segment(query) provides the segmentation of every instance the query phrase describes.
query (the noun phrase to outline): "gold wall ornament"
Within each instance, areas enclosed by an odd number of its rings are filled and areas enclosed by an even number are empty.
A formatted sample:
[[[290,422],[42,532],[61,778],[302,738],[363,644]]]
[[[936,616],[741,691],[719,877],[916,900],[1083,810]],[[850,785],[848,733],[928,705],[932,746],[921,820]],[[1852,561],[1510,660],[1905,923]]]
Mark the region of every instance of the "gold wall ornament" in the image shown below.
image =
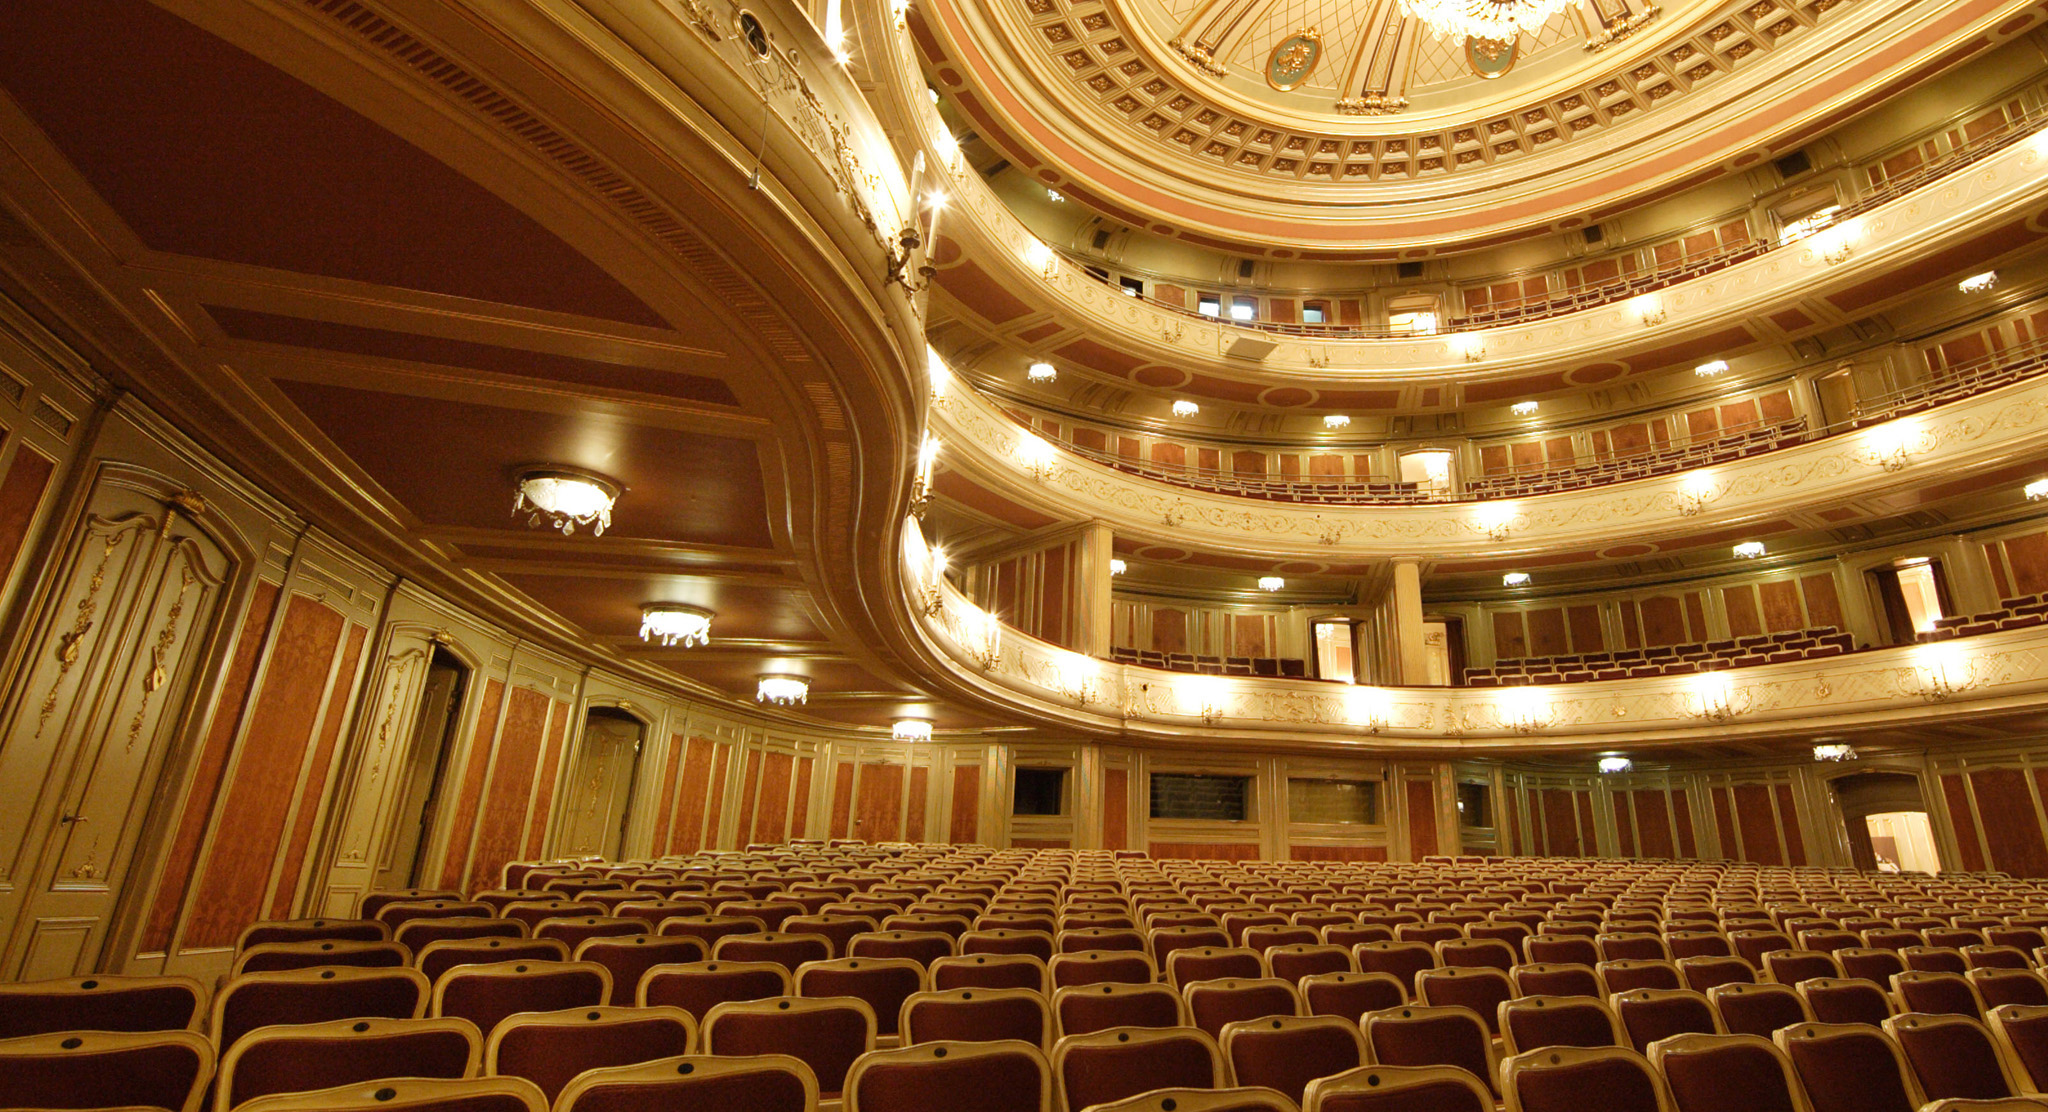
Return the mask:
[[[1595,53],[1633,34],[1654,20],[1662,11],[1658,5],[1652,4],[1639,13],[1628,13],[1608,23],[1597,33],[1589,36],[1583,48],[1587,53]]]
[[[1268,84],[1277,91],[1289,91],[1301,85],[1315,70],[1322,54],[1322,38],[1319,28],[1311,26],[1299,30],[1279,42],[1270,53],[1265,69],[1265,77]]]
[[[1340,98],[1334,102],[1335,111],[1341,115],[1360,116],[1380,116],[1396,114],[1408,107],[1409,103],[1407,98],[1375,91],[1364,93],[1358,96]]]
[[[1469,71],[1475,76],[1488,81],[1508,75],[1518,59],[1518,37],[1502,39],[1467,37],[1464,41],[1464,54]]]
[[[54,711],[65,679],[80,657],[82,642],[94,625],[101,591],[105,584],[108,564],[115,549],[120,546],[127,534],[119,530],[108,533],[103,539],[102,552],[89,580],[87,594],[76,603],[74,624],[70,630],[59,634],[55,654],[58,661],[58,672],[44,701],[39,708],[38,722],[34,737],[40,737]]]

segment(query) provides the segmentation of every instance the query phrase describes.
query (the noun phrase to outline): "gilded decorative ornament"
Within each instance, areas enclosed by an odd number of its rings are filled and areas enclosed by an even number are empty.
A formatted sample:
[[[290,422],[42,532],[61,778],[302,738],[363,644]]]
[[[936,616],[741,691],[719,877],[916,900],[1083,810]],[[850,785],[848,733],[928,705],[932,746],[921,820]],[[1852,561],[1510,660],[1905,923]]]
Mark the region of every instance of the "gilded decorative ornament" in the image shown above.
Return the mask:
[[[1278,43],[1269,56],[1265,72],[1266,81],[1275,91],[1289,91],[1301,85],[1315,70],[1322,52],[1322,37],[1318,28],[1308,27],[1297,31]]]

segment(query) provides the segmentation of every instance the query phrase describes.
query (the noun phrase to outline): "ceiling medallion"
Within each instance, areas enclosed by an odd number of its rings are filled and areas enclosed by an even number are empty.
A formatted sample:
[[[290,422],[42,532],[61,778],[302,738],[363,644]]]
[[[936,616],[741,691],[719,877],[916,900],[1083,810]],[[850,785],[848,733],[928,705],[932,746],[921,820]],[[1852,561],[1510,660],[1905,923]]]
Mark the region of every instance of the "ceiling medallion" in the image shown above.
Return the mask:
[[[1322,37],[1318,28],[1308,27],[1297,31],[1278,43],[1269,56],[1265,70],[1266,82],[1275,90],[1285,92],[1298,87],[1314,72],[1322,52]]]
[[[611,523],[611,511],[621,489],[617,483],[594,474],[563,468],[523,470],[517,481],[513,514],[527,513],[529,527],[537,527],[544,521],[567,536],[573,534],[579,525],[592,526],[592,536],[601,536]]]
[[[1438,38],[1462,37],[1487,41],[1497,49],[1504,43],[1511,59],[1515,41],[1521,33],[1535,34],[1567,4],[1567,0],[1400,0],[1403,13],[1423,21]]]

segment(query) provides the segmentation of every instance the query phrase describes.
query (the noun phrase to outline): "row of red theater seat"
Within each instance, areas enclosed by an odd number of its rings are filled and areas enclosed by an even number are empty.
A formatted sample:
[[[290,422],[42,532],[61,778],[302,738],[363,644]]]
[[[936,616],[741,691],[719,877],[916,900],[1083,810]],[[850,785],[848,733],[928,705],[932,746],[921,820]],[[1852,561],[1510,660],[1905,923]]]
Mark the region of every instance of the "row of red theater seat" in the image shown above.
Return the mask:
[[[1466,683],[1471,686],[1504,686],[1595,681],[1662,675],[1686,674],[1834,656],[1855,651],[1853,637],[1831,626],[1730,639],[1596,653],[1502,659],[1490,667],[1465,669]]]
[[[1135,912],[1148,915],[1172,914],[1176,904],[1194,910],[1183,914],[1202,914],[1203,907],[1229,915],[1228,903],[1251,903],[1235,897],[1258,894],[1285,896],[1292,894],[1320,895],[1325,897],[1320,905],[1310,900],[1304,908],[1293,911],[1292,916],[1313,915],[1318,906],[1333,909],[1342,902],[1347,878],[1372,891],[1374,883],[1383,884],[1386,901],[1365,905],[1378,908],[1388,916],[1417,916],[1418,910],[1432,917],[1452,918],[1460,914],[1452,906],[1432,907],[1418,897],[1444,890],[1440,882],[1457,874],[1462,870],[1442,866],[1404,867],[1387,867],[1376,869],[1269,870],[1236,866],[1213,866],[1206,869],[1125,860],[1109,866],[1118,879],[1106,888],[1097,883],[1085,887],[1067,882],[1051,886],[1053,910],[1113,902],[1107,893],[1114,892]],[[1669,906],[1674,915],[1697,915],[1698,908],[1688,906],[1689,892],[1674,879],[1660,886],[1655,878],[1660,874],[1658,866],[1631,866],[1610,874],[1619,877],[1633,874],[1638,878],[1611,892],[1602,891],[1606,883],[1598,878],[1606,869],[1601,866],[1582,865],[1570,872],[1592,879],[1580,880],[1566,876],[1540,880],[1533,886],[1526,882],[1531,878],[1528,872],[1520,870],[1524,882],[1517,894],[1528,907],[1556,908],[1575,902],[1587,908],[1600,907],[1611,913],[1617,926],[1638,925],[1645,922],[1637,908],[1647,908],[1650,904],[1634,902],[1631,894],[1639,888],[1644,892],[1657,892],[1659,906]],[[1229,961],[1234,955],[1213,952],[1206,954],[1191,951],[1197,945],[1203,926],[1191,922],[1157,927],[1147,939],[1153,953],[1160,953],[1158,945],[1161,941],[1187,943],[1164,952],[1168,965],[1167,974],[1198,997],[1208,992],[1226,1001],[1240,995],[1255,1002],[1258,991],[1270,992],[1275,988],[1290,989],[1286,981],[1261,986],[1247,983],[1234,986],[1247,990],[1246,994],[1225,991],[1224,986],[1235,980],[1250,981],[1264,978],[1204,977],[1191,981],[1195,974],[1186,972],[1175,978],[1176,966],[1191,966],[1197,956]],[[1806,878],[1821,879],[1823,883],[1808,886],[1803,892],[1796,884],[1801,874],[1783,874],[1749,870],[1714,869],[1715,885],[1708,891],[1718,891],[1725,883],[1730,894],[1742,898],[1727,905],[1730,912],[1746,910],[1766,891],[1761,880],[1753,886],[1744,887],[1748,878],[1787,876],[1792,877],[1793,885],[1779,891],[1789,894],[1842,897],[1842,886],[1824,880],[1828,874],[1805,873]],[[964,896],[970,904],[976,896],[985,897],[980,904],[985,911],[1001,910],[1005,904],[1004,895],[1014,890],[1015,900],[1008,904],[1014,910],[1027,910],[1042,902],[1034,894],[1035,888],[1018,879],[1021,870],[987,892],[977,892],[974,884],[960,881],[957,875],[932,886],[929,894]],[[1974,918],[2000,918],[2007,920],[2022,918],[2029,905],[2039,910],[2040,892],[2018,886],[2002,886],[2004,893],[2011,898],[2010,914],[1999,917],[1980,914]],[[1449,983],[1468,982],[1473,985],[1507,979],[1503,974],[1480,967],[1442,973]],[[1890,896],[1904,899],[1916,892],[1923,897],[1930,897],[1929,886],[1912,881],[1871,887],[1870,896],[1882,898],[1886,896],[1885,887],[1890,887]],[[1798,921],[1793,912],[1804,910],[1820,911],[1827,907],[1824,902],[1818,907],[1804,905],[1782,906],[1776,910],[1785,913],[1770,921],[1783,926]],[[1262,925],[1254,922],[1236,922],[1228,925],[1236,929],[1236,938],[1225,934],[1224,942],[1239,942]],[[1458,939],[1442,938],[1431,950],[1432,954],[1487,949],[1453,945]],[[998,927],[989,931],[999,943],[1003,937],[995,932],[1006,932],[1015,936],[1013,942],[1037,933]],[[1386,945],[1391,952],[1397,944],[1367,943],[1354,948],[1354,954],[1361,957],[1377,945]],[[1400,911],[1403,882],[1412,890],[1406,893],[1414,910]],[[1254,961],[1271,962],[1274,950],[1286,950],[1285,945],[1269,949],[1266,954],[1253,954]],[[1284,873],[1294,878],[1295,883],[1280,888],[1271,878]],[[1189,879],[1162,884],[1145,878],[1166,878],[1170,873]],[[1499,909],[1504,917],[1514,914],[1512,901],[1504,901]],[[1462,872],[1476,879],[1484,870],[1467,865]],[[1459,929],[1469,924],[1438,921],[1437,927]],[[1245,973],[1272,972],[1268,965],[1238,970]],[[1313,877],[1335,882],[1321,885],[1298,884]],[[1074,879],[1075,866],[1069,863],[1063,879],[1071,883]],[[1080,927],[1084,931],[1113,931],[1113,927]],[[1979,903],[1977,910],[1987,912],[2000,905]],[[1701,918],[1673,918],[1678,923],[1699,923]],[[1391,925],[1396,928],[1426,925],[1399,921]],[[1574,921],[1561,916],[1557,927],[1570,927]],[[420,901],[390,900],[385,907]],[[1128,871],[1142,879],[1127,880],[1121,875]],[[320,966],[315,971],[298,975],[318,978]],[[291,974],[256,974],[255,977],[279,977]],[[1730,914],[1729,922],[1741,922],[1741,916]],[[1425,999],[1422,1007],[1442,1007]],[[1965,918],[1961,913],[1949,917],[1950,922]],[[1228,972],[1227,968],[1217,967],[1205,972]],[[1278,906],[1281,901],[1268,899],[1267,906]],[[1364,984],[1373,983],[1360,974],[1357,979]],[[607,936],[598,936],[585,942],[603,941]],[[1246,1015],[1245,1022],[1265,1017]],[[1197,984],[1205,986],[1201,992],[1193,992]],[[1254,1002],[1243,1006],[1255,1008],[1262,1006]],[[1910,905],[1898,904],[1898,908],[1911,910]],[[1515,925],[1511,919],[1503,918],[1502,923]],[[1308,947],[1308,943],[1293,943],[1297,947]],[[1341,978],[1348,975],[1337,971],[1334,976]],[[746,936],[737,934],[735,941],[744,940]],[[1114,953],[1090,950],[1081,953]],[[1483,902],[1474,902],[1473,907],[1485,906]],[[1874,903],[1870,910],[1877,910],[1880,905]],[[982,860],[1003,860],[992,856]],[[1418,992],[1427,991],[1418,983]],[[1628,991],[1655,991],[1647,988]],[[1225,925],[1219,917],[1217,927]],[[1112,858],[1102,858],[1106,862],[1116,861]],[[1930,902],[1923,899],[1923,909]],[[1220,1026],[1213,1021],[1206,1026]],[[1360,927],[1372,925],[1359,922]],[[872,1014],[881,1010],[870,1008]],[[960,934],[972,933],[963,929]],[[1568,939],[1576,936],[1558,936]]]

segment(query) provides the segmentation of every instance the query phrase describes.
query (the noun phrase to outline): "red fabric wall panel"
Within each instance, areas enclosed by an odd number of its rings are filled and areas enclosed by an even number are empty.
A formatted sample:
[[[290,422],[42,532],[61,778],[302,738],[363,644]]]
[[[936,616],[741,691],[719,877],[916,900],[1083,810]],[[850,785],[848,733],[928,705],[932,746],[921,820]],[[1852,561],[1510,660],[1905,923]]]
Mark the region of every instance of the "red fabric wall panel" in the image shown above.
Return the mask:
[[[1408,816],[1411,855],[1415,859],[1440,852],[1435,797],[1434,781],[1408,780],[1405,784],[1405,794]]]
[[[851,827],[853,799],[852,794],[856,767],[850,762],[842,761],[836,765],[830,805],[829,837],[835,839],[846,838]]]
[[[752,841],[763,843],[782,843],[789,839],[785,826],[789,808],[789,798],[794,758],[788,753],[770,753],[764,758],[757,807],[750,837]]]
[[[4,479],[0,481],[0,581],[10,572],[27,537],[27,533],[35,512],[41,501],[53,468],[51,460],[24,444],[18,451]]]
[[[1505,829],[1501,832],[1500,843],[1504,852],[1509,855],[1521,855],[1524,851],[1521,844],[1521,827],[1519,819],[1521,792],[1511,787],[1504,793],[1504,813]]]
[[[1116,850],[1129,848],[1130,785],[1128,769],[1112,768],[1105,771],[1103,834],[1104,849]]]
[[[496,883],[504,864],[519,855],[538,759],[544,740],[552,700],[535,689],[520,687],[509,692],[503,726],[496,741],[497,755],[483,799],[474,863],[469,875],[474,881]]]
[[[313,829],[323,811],[322,801],[335,750],[350,702],[337,691],[337,698],[331,700],[307,774],[293,821],[293,831],[286,844],[286,856],[269,915],[276,920],[291,917],[298,882],[305,858],[311,844]],[[336,681],[338,685],[352,685],[368,632],[365,626],[351,625]]]
[[[524,856],[535,860],[541,856],[550,824],[551,812],[558,783],[560,766],[565,747],[571,704],[562,703],[553,705],[547,745],[538,773]]]
[[[1638,855],[1633,822],[1630,811],[1630,801],[1628,793],[1616,793],[1611,797],[1616,833],[1616,841],[1619,857],[1634,857]]]
[[[1782,829],[1789,865],[1804,866],[1807,862],[1792,786],[1788,784],[1778,784],[1773,788],[1778,804],[1779,821]]]
[[[979,798],[981,765],[972,763],[962,763],[955,766],[952,794],[952,808],[948,842],[954,844],[971,844],[979,841]]]
[[[1153,858],[1195,859],[1200,860],[1257,860],[1260,855],[1260,847],[1256,844],[1218,843],[1168,843],[1152,842],[1147,849]]]
[[[1737,784],[1733,790],[1737,821],[1740,829],[1743,851],[1743,859],[1765,865],[1780,865],[1785,863],[1778,843],[1778,828],[1772,813],[1769,788],[1763,784]]]
[[[738,815],[736,829],[736,841],[743,845],[753,839],[757,795],[759,790],[763,753],[761,749],[753,749],[746,752],[741,793],[738,800]]]
[[[1680,858],[1695,859],[1699,856],[1687,792],[1681,789],[1671,792],[1672,813],[1678,836],[1678,850]]]
[[[1659,789],[1633,791],[1639,849],[1641,856],[1656,858],[1669,858],[1674,856],[1668,805],[1665,793]]]
[[[2018,876],[2036,877],[2048,875],[2048,844],[2044,844],[2041,828],[2025,773],[2018,769],[2002,768],[1971,772],[1971,779],[1990,852],[1989,866]]]
[[[678,734],[672,741],[668,748],[655,802],[659,809],[652,834],[652,844],[656,854],[666,853],[670,832],[675,821],[673,802],[676,798],[677,782],[686,741]]]
[[[1543,814],[1543,853],[1550,856],[1576,856],[1580,854],[1578,830],[1572,808],[1571,791],[1560,789],[1543,789],[1541,793]]]
[[[907,789],[908,803],[904,817],[904,840],[914,842],[924,842],[928,803],[929,766],[917,765],[910,770]]]
[[[720,744],[715,747],[710,784],[710,794],[705,810],[705,820],[703,834],[703,849],[724,849],[721,840],[721,820],[723,815],[731,764],[736,745]]]
[[[855,808],[855,826],[853,835],[871,842],[899,840],[900,836],[904,780],[903,765],[880,763],[865,763],[862,768]]]
[[[670,853],[693,854],[704,846],[704,825],[705,803],[712,773],[714,742],[705,738],[692,738],[688,740],[681,781],[675,800],[675,823],[671,833]]]
[[[1596,820],[1593,805],[1593,793],[1587,789],[1575,793],[1577,811],[1580,829],[1580,853],[1589,857],[1599,854]]]
[[[807,837],[807,823],[811,797],[810,788],[815,757],[803,757],[798,760],[793,787],[789,828],[789,837],[794,839]]]
[[[194,774],[191,787],[140,946],[142,952],[161,952],[170,945],[184,902],[229,752],[241,722],[254,672],[274,613],[279,586],[259,580],[226,674],[221,681],[221,696]]]
[[[229,945],[250,922],[263,917],[272,864],[280,849],[289,806],[314,735],[317,715],[347,624],[343,614],[305,595],[288,600],[226,794],[215,825],[218,832],[195,895],[185,942],[188,946]],[[347,699],[344,693],[330,710],[339,714]]]
[[[1939,777],[1962,859],[1962,867],[1969,871],[1980,871],[1986,867],[1983,849],[1978,837],[1976,821],[1971,810],[1966,786],[1960,774],[1946,774]]]
[[[1290,859],[1300,861],[1362,861],[1383,862],[1389,859],[1386,846],[1354,846],[1292,845],[1290,849]]]
[[[449,844],[443,864],[442,883],[445,888],[464,890],[470,848],[474,838],[476,819],[493,751],[491,740],[495,735],[504,693],[504,683],[493,678],[486,682],[477,720],[472,731],[468,759],[453,821]],[[490,887],[496,883],[495,878],[478,878],[479,886]]]

